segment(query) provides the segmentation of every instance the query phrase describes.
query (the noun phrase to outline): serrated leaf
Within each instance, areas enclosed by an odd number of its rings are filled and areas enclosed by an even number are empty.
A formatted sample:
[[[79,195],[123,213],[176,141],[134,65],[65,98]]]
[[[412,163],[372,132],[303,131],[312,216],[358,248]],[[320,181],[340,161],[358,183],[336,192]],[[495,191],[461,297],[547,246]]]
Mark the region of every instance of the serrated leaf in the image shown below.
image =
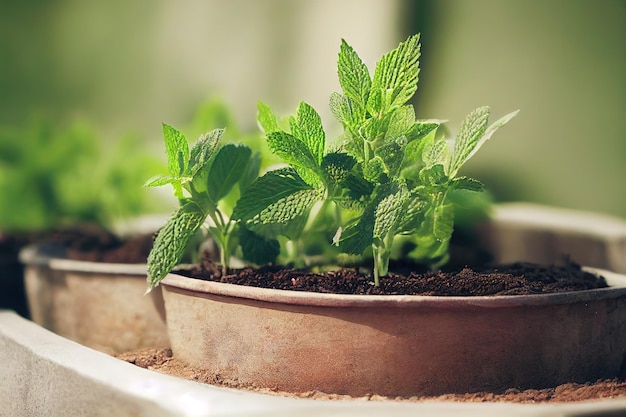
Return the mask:
[[[415,125],[415,113],[413,107],[409,105],[400,107],[393,112],[385,135],[386,142],[393,141],[402,136],[406,137],[407,133],[413,129]]]
[[[311,187],[298,176],[293,170],[287,169],[270,171],[253,183],[240,198],[233,213],[233,218],[242,220],[250,230],[268,237],[275,237],[279,235],[284,235],[291,239],[297,238],[305,225],[310,210],[314,203],[320,199],[321,195],[319,191]]]
[[[404,147],[395,142],[391,142],[384,145],[378,148],[376,152],[376,156],[381,158],[386,168],[386,172],[392,177],[396,177],[399,170],[402,162],[404,158]]]
[[[196,142],[192,147],[190,153],[189,176],[193,178],[206,167],[209,162],[214,155],[215,152],[224,133],[224,129],[215,129],[200,136]]]
[[[316,156],[313,155],[306,144],[297,138],[283,131],[278,131],[267,134],[267,140],[270,150],[284,161],[296,169],[303,179],[312,186],[316,186],[319,182],[319,168]]]
[[[209,174],[207,178],[207,190],[211,199],[215,204],[229,193],[232,188],[239,180],[244,172],[252,154],[251,149],[244,145],[227,144],[220,148],[210,168]]]
[[[281,130],[280,129],[278,123],[277,118],[268,105],[264,103],[259,101],[257,104],[257,109],[258,111],[257,116],[257,120],[263,131],[267,134]]]
[[[445,185],[449,181],[449,177],[445,174],[444,166],[441,164],[437,164],[427,168],[423,168],[420,172],[419,176],[421,181],[424,185],[428,187]]]
[[[397,48],[383,56],[376,66],[369,99],[367,105],[368,110],[373,114],[384,113],[390,109],[404,105],[413,95],[417,89],[419,66],[420,47],[418,34],[410,37],[404,42],[401,43]]]
[[[188,242],[206,219],[206,215],[202,210],[195,202],[189,201],[179,208],[169,219],[165,225],[158,233],[153,244],[153,247],[148,257],[148,282],[149,288],[154,288],[171,270],[180,260],[184,254]]]
[[[476,109],[467,116],[462,123],[455,141],[452,156],[447,167],[447,171],[453,178],[460,168],[469,157],[472,152],[477,145],[479,140],[485,133],[489,117],[490,111],[489,107],[485,106]]]
[[[431,167],[439,164],[444,166],[444,167],[448,166],[451,157],[450,154],[450,148],[448,144],[445,140],[439,140],[427,145],[423,150],[423,156],[422,154],[423,161],[426,167]]]
[[[411,193],[407,201],[405,210],[399,222],[398,229],[398,234],[414,234],[414,233],[423,220],[425,211],[427,207],[427,203],[421,197],[418,193]]]
[[[165,144],[168,163],[168,169],[172,177],[180,177],[184,175],[187,169],[187,165],[189,160],[189,149],[187,141],[184,135],[173,127],[164,123],[162,124],[163,132],[163,136]]]
[[[421,168],[425,164],[424,159],[424,150],[430,148],[433,144],[435,140],[438,125],[435,123],[433,127],[417,122],[413,129],[415,135],[414,140],[409,140],[404,152],[404,157],[402,165],[403,170],[402,175],[404,178],[411,179],[416,179]]]
[[[452,204],[443,204],[436,207],[434,211],[433,224],[433,233],[436,239],[441,242],[449,240],[452,235],[454,227],[454,208]]]
[[[342,39],[338,61],[338,73],[339,81],[345,96],[353,100],[359,108],[364,110],[367,102],[372,82],[367,67],[363,62],[355,51],[346,41]]]
[[[339,185],[345,181],[353,167],[355,166],[356,160],[351,156],[345,153],[333,152],[324,156],[322,163],[322,170],[325,172],[327,180],[330,184]]]
[[[463,162],[464,163],[472,157],[482,146],[486,141],[490,139],[493,134],[501,127],[508,123],[509,121],[519,113],[519,110],[512,112],[499,119],[488,127],[483,135],[481,136],[476,144],[469,154],[468,154]]]
[[[353,100],[341,94],[335,92],[331,94],[329,102],[330,109],[336,119],[349,128],[353,128],[363,122],[365,118],[365,113],[364,109],[360,109],[354,105]]]
[[[440,125],[439,123],[431,122],[424,122],[416,121],[406,134],[408,142],[410,143],[417,139],[422,139],[426,137],[432,135],[434,139],[435,135],[436,137],[437,130]]]
[[[337,238],[337,245],[342,252],[345,253],[357,255],[361,255],[366,249],[370,247],[373,242],[373,234],[375,219],[375,205],[369,205],[364,211],[358,221],[347,226]]]
[[[172,184],[178,181],[178,179],[171,176],[158,174],[152,177],[146,181],[143,185],[143,187],[154,187],[161,186],[169,184]]]
[[[410,194],[404,184],[400,184],[397,191],[387,195],[377,204],[375,212],[375,220],[373,232],[374,239],[384,239],[389,232],[394,233],[399,219],[404,214],[404,210],[409,200]]]
[[[291,134],[305,143],[310,152],[316,159],[317,165],[320,165],[324,154],[325,144],[325,134],[320,117],[313,107],[304,102],[300,102],[297,109],[296,118],[291,118],[290,122]]]
[[[280,253],[280,245],[278,240],[266,238],[251,231],[244,227],[239,227],[239,239],[244,259],[249,262],[259,265],[273,262]]]
[[[452,184],[451,184],[454,189],[461,190],[471,191],[475,192],[479,192],[483,191],[485,187],[484,184],[477,180],[467,177],[460,177],[453,179]]]

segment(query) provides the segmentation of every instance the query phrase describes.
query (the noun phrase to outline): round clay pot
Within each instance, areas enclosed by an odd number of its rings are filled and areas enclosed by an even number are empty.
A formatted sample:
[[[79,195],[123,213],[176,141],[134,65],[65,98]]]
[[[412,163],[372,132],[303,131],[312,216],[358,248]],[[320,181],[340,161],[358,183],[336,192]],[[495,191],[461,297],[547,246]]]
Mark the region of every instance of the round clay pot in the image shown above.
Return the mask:
[[[372,394],[393,396],[433,395],[452,392],[495,391],[516,387],[521,389],[553,386],[566,382],[583,382],[617,375],[624,370],[626,355],[626,276],[601,271],[613,288],[545,295],[488,297],[373,296],[339,295],[263,289],[192,279],[170,273],[162,283],[171,345],[174,356],[200,368],[208,369],[225,380],[232,379],[244,384],[293,392],[319,391],[357,396]]]
[[[169,342],[165,321],[162,293],[158,289],[145,296],[147,264],[125,264],[79,261],[59,258],[42,247],[32,246],[22,250],[19,257],[25,265],[24,277],[31,318],[36,323],[64,337],[108,354],[115,354],[150,346],[167,346]]]
[[[291,392],[317,391],[358,396],[377,394],[391,397],[456,393],[549,387],[568,382],[584,382],[626,374],[626,276],[601,270],[611,287],[577,292],[522,296],[443,297],[419,296],[373,296],[339,295],[263,289],[204,281],[169,273],[162,283],[170,342],[175,357],[192,365],[209,370],[223,380],[235,380],[242,384]],[[585,243],[601,252],[612,251],[626,241],[624,222],[614,222],[622,236],[615,240],[614,231],[603,237],[602,232],[590,233],[575,215],[568,227],[568,212],[560,212],[560,222],[543,221],[541,207],[534,206],[511,221],[506,214],[519,206],[498,207],[495,218],[483,230],[487,244],[498,245],[502,242],[514,242],[493,251],[497,259],[555,262],[567,255],[572,239],[576,241],[576,249],[599,266],[612,268],[612,262],[621,262],[602,253],[584,252]]]

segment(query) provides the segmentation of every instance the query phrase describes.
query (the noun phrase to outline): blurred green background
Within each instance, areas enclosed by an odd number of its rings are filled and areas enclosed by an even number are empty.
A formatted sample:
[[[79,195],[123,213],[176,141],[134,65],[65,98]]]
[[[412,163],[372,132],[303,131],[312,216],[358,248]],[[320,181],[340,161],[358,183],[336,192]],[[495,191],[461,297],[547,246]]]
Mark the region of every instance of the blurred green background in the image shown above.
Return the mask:
[[[129,133],[140,138],[147,154],[162,158],[161,121],[181,128],[192,141],[200,132],[191,121],[200,105],[213,97],[222,97],[233,110],[236,123],[245,130],[255,129],[256,101],[262,100],[284,114],[292,113],[301,99],[318,109],[331,136],[340,129],[328,110],[328,96],[340,88],[336,79],[336,59],[341,37],[347,39],[372,70],[377,59],[412,33],[422,32],[422,69],[416,102],[418,117],[448,119],[450,131],[455,132],[466,113],[483,104],[491,105],[494,119],[518,108],[522,112],[495,136],[467,166],[465,173],[483,180],[498,201],[523,200],[626,217],[626,138],[624,134],[626,101],[626,2],[622,0],[436,0],[424,1],[390,0],[187,0],[86,1],[81,0],[0,0],[0,125],[25,131],[36,120],[44,119],[53,125],[70,126],[78,120],[86,121],[106,148]],[[59,134],[42,146],[63,148]],[[124,163],[132,164],[139,150],[125,152]],[[28,136],[3,136],[0,141],[29,141]],[[7,206],[7,196],[1,196],[0,204]],[[10,147],[0,142],[0,152]]]

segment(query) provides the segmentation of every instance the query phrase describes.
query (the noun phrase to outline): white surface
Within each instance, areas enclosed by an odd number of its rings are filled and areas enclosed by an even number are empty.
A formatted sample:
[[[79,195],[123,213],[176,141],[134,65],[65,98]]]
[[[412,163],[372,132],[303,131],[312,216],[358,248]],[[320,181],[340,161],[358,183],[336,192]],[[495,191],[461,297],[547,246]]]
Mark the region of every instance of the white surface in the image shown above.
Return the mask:
[[[299,399],[259,394],[205,385],[145,370],[62,338],[9,311],[2,311],[0,315],[0,349],[2,356],[0,371],[0,416],[144,416],[148,417],[171,416],[371,416],[431,416],[435,417],[460,416],[583,416],[604,414],[616,417],[622,411],[626,414],[626,398],[591,402],[564,404],[453,403],[447,402],[408,403],[387,401],[330,401]]]

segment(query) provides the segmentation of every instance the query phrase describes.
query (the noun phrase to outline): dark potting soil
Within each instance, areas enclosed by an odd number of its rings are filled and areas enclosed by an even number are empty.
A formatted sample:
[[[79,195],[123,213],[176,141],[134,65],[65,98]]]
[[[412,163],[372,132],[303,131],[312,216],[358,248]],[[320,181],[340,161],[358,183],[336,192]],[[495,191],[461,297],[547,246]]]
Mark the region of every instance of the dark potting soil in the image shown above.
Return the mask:
[[[90,224],[82,224],[74,227],[55,230],[51,232],[40,241],[47,246],[62,248],[63,256],[69,259],[94,262],[123,263],[146,263],[148,255],[152,247],[153,241],[153,234],[140,234],[123,238],[99,226]]]
[[[607,287],[605,279],[585,271],[577,263],[567,260],[561,265],[544,266],[528,263],[517,263],[492,267],[483,267],[474,269],[464,267],[456,271],[443,271],[431,272],[417,265],[413,268],[401,267],[402,271],[392,272],[386,277],[381,278],[379,287],[373,286],[371,274],[360,272],[356,269],[341,269],[322,273],[272,266],[257,268],[244,268],[223,273],[210,259],[204,259],[201,263],[186,269],[177,270],[176,273],[193,278],[248,286],[287,290],[342,294],[377,295],[473,296],[496,295],[523,295],[573,291]]]

